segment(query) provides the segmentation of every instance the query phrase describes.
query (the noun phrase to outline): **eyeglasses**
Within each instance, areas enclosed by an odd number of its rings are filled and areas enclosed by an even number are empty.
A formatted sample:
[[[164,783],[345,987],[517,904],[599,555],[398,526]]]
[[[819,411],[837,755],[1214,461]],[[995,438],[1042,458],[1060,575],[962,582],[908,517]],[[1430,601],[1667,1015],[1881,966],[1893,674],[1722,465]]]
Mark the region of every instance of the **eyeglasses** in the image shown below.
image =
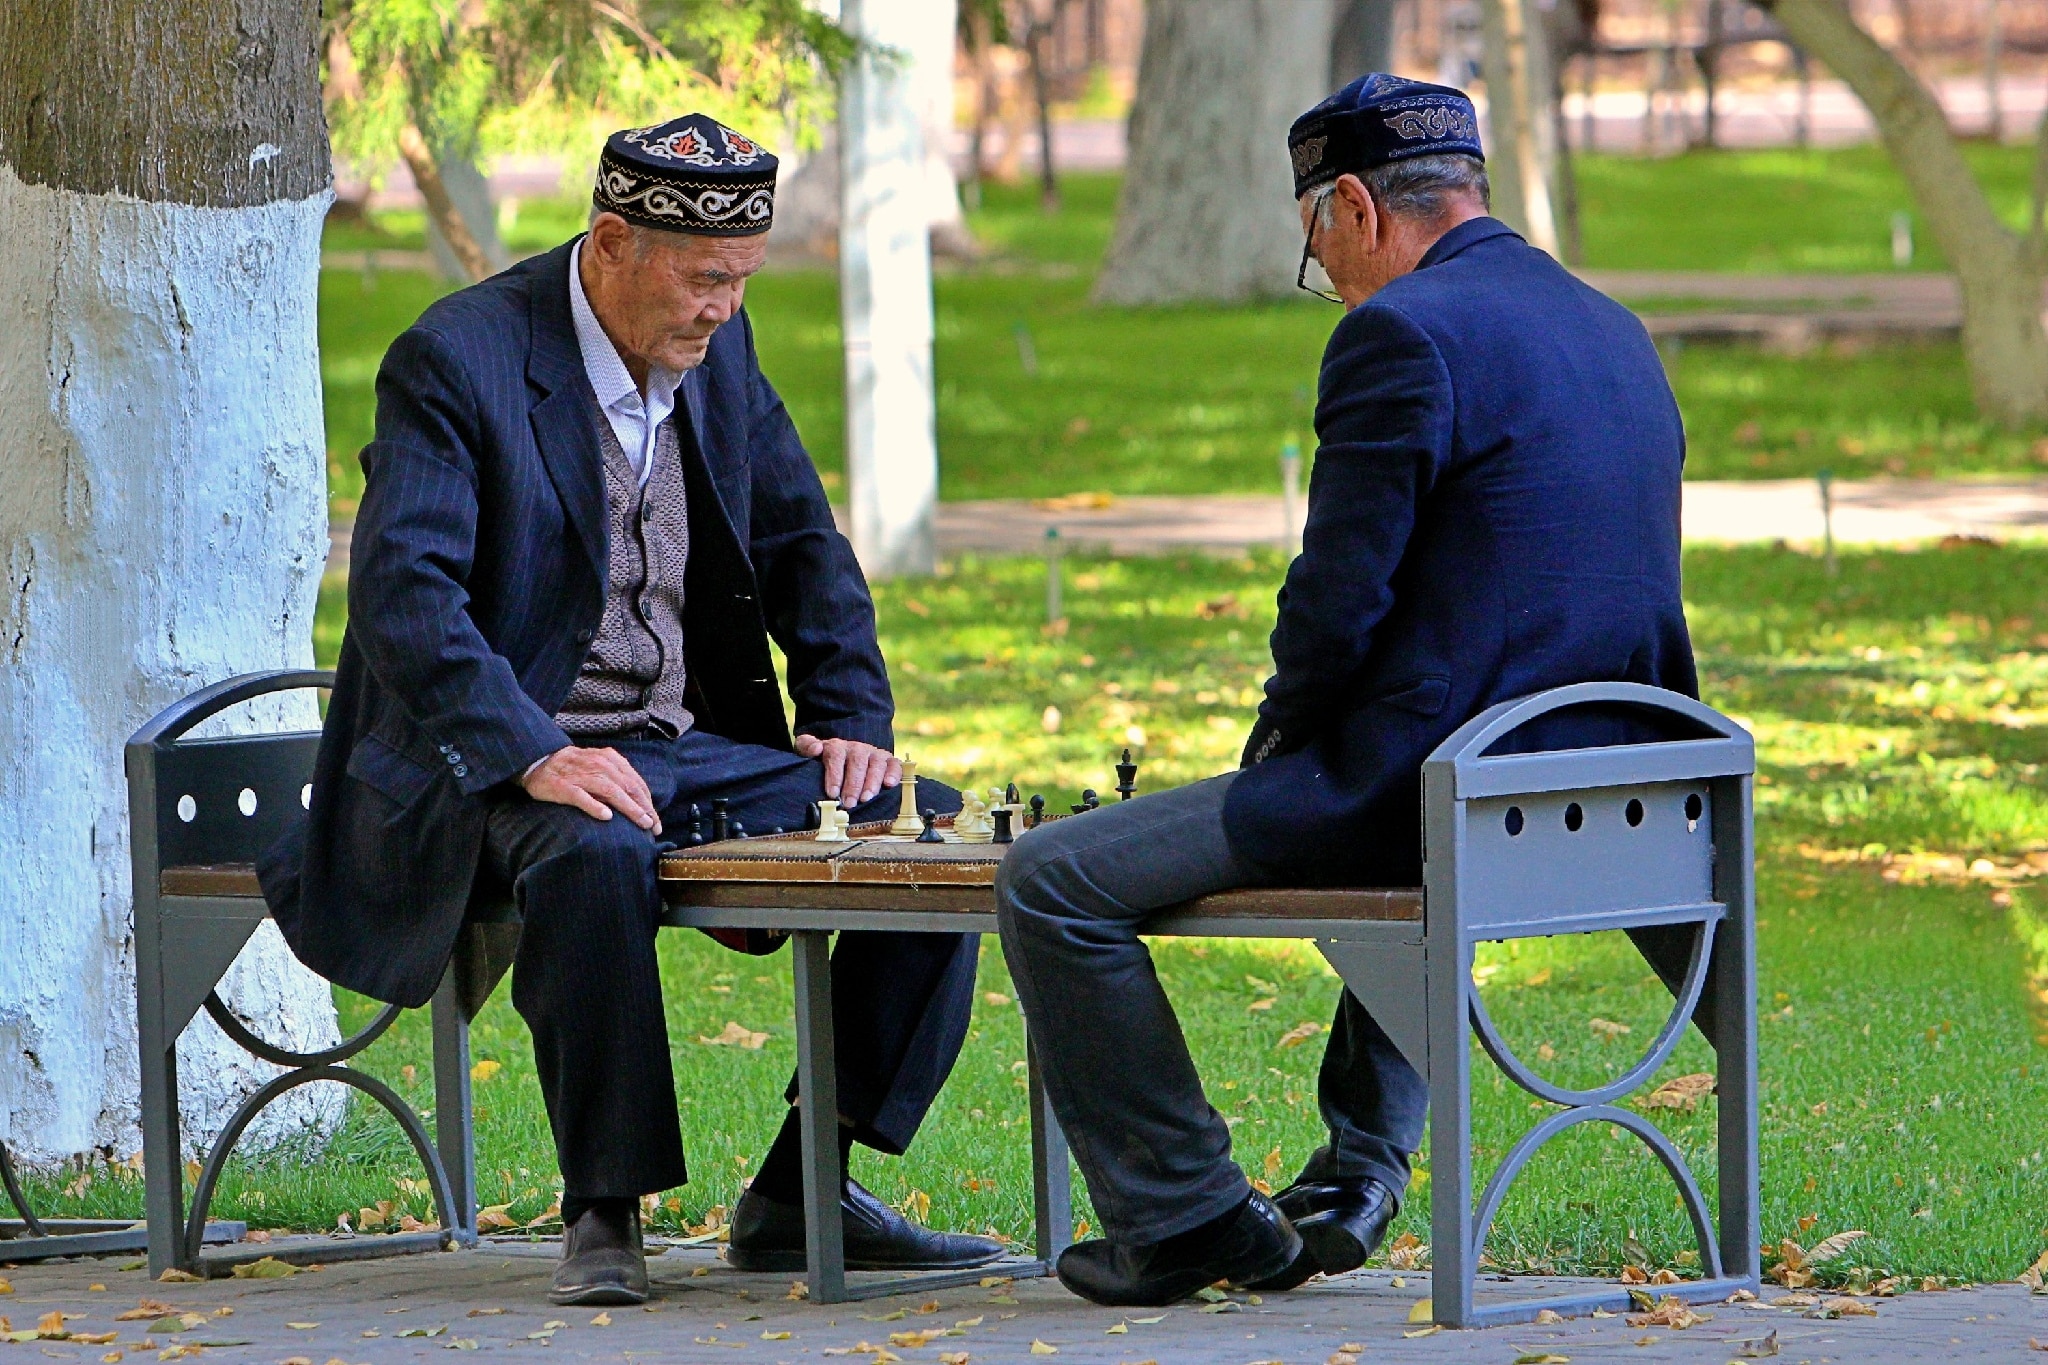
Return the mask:
[[[1306,271],[1312,257],[1316,227],[1320,220],[1324,208],[1334,191],[1334,187],[1327,187],[1317,193],[1310,206],[1309,225],[1305,238],[1303,251],[1297,275],[1297,288],[1330,302],[1341,304],[1345,302],[1342,296],[1334,291],[1315,288],[1306,282]]]

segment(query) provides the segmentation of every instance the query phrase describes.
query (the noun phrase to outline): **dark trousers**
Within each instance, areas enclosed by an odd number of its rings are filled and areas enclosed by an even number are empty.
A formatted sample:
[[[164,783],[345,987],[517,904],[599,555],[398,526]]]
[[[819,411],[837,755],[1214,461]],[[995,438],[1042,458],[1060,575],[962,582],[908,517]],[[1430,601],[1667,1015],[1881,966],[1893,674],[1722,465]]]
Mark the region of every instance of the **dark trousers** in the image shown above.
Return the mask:
[[[1266,880],[1232,854],[1222,824],[1223,798],[1236,773],[1040,826],[1022,838],[1003,863],[996,886],[1002,945],[1042,1063],[1045,1085],[1111,1240],[1136,1243],[1158,1242],[1229,1212],[1248,1193],[1247,1179],[1230,1158],[1230,1129],[1205,1097],[1179,1025],[1137,930],[1147,914],[1177,901]],[[1344,991],[1322,1066],[1319,1103],[1331,1137],[1305,1173],[1321,1179],[1371,1177],[1399,1194],[1407,1184],[1410,1156],[1422,1139],[1427,1087],[1361,1005]]]
[[[620,815],[605,821],[515,792],[494,800],[485,837],[488,869],[513,888],[523,926],[513,977],[512,1001],[533,1035],[537,1068],[567,1194],[582,1198],[637,1196],[684,1184],[686,1173],[655,950],[660,911],[655,837]],[[977,958],[977,935],[842,933],[832,958],[839,1106],[857,1141],[897,1154],[908,1145],[957,1057],[968,1026]],[[693,731],[676,738],[611,742],[647,781],[669,839],[686,823],[688,806],[722,798],[750,832],[802,828],[823,791],[818,761]],[[959,809],[958,793],[920,777],[919,804],[945,813]],[[856,821],[895,816],[901,794],[892,787],[853,813]]]

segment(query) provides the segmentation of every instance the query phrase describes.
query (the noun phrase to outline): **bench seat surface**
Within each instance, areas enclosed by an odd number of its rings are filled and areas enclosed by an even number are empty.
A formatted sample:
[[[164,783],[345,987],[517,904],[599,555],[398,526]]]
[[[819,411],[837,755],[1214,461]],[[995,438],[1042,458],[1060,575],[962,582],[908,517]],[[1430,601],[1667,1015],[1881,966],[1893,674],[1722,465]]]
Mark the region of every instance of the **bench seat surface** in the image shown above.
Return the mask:
[[[848,842],[828,845],[803,836],[775,836],[729,841],[664,855],[660,869],[664,897],[672,906],[712,909],[994,912],[994,877],[1008,846],[958,843],[927,844],[879,838],[879,826]],[[1242,888],[1202,897],[1162,911],[1183,918],[1419,922],[1424,917],[1421,888]],[[259,898],[261,893],[252,863],[165,867],[160,878],[161,894],[174,897]]]

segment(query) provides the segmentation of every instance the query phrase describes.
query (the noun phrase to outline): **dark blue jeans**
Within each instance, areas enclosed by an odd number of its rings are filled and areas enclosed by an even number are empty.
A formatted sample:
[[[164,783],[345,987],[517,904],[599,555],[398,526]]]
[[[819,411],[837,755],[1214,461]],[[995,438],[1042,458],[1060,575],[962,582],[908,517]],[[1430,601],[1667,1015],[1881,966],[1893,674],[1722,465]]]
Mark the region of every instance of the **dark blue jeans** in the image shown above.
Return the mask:
[[[1047,1090],[1085,1177],[1092,1202],[1112,1241],[1158,1242],[1229,1212],[1247,1194],[1247,1179],[1230,1158],[1230,1129],[1205,1097],[1180,1027],[1137,930],[1149,913],[1182,900],[1267,880],[1232,854],[1221,822],[1224,797],[1233,773],[1041,826],[1021,838],[1002,866],[996,885],[1002,944],[1041,1062]],[[1361,1005],[1344,991],[1322,1065],[1318,1096],[1331,1141],[1313,1156],[1304,1174],[1317,1179],[1373,1178],[1398,1194],[1407,1186],[1410,1154],[1421,1144],[1427,1087]]]
[[[661,915],[655,837],[620,815],[602,822],[570,806],[538,802],[515,790],[493,799],[486,835],[486,868],[512,886],[523,921],[513,973],[512,1001],[532,1032],[537,1068],[567,1193],[584,1198],[635,1196],[681,1185],[686,1176],[654,942]],[[841,934],[832,957],[839,1105],[855,1139],[884,1152],[899,1153],[908,1145],[956,1059],[969,1024],[979,936],[874,932]],[[690,806],[722,797],[751,833],[805,827],[823,790],[819,761],[694,731],[677,738],[599,742],[624,754],[648,784],[669,840],[680,836]],[[939,782],[919,778],[919,804],[947,814],[960,808],[959,794]],[[889,788],[852,814],[857,822],[896,815],[900,790]]]

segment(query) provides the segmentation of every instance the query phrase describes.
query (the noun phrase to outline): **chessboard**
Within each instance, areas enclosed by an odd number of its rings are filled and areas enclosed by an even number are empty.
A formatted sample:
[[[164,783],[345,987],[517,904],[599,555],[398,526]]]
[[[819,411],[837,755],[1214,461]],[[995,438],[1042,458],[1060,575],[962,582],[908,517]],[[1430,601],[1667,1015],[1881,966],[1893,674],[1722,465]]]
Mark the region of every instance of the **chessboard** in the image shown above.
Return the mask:
[[[659,875],[665,883],[705,882],[770,884],[831,883],[907,886],[991,887],[1002,859],[1012,845],[962,841],[950,828],[950,817],[940,817],[936,831],[944,842],[919,842],[915,836],[891,834],[886,821],[850,827],[844,842],[820,842],[812,831],[727,840],[664,854]]]

